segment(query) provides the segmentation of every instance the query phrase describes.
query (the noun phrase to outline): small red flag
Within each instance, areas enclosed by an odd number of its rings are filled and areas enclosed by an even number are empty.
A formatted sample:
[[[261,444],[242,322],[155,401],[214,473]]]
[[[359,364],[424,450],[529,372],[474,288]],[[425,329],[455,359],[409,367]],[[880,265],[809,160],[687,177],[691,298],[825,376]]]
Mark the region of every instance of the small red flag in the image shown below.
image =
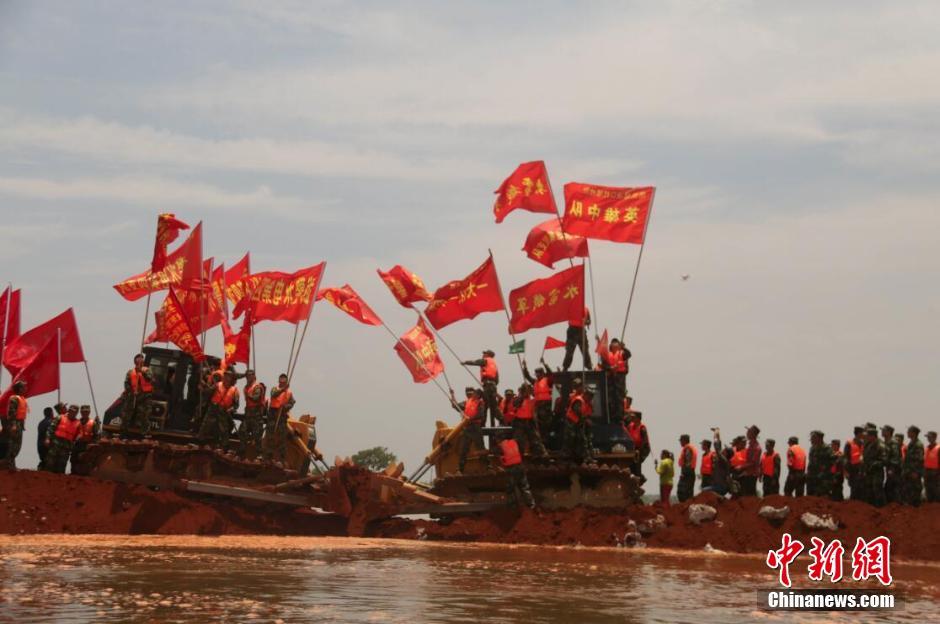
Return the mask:
[[[444,369],[444,365],[439,356],[435,340],[430,331],[420,318],[418,322],[413,328],[403,335],[395,345],[394,349],[408,369],[416,383],[426,383],[439,375]]]
[[[296,324],[308,318],[315,299],[326,263],[322,261],[320,264],[305,268],[290,274],[272,271],[253,274],[247,280],[247,291],[250,295],[250,311],[253,324],[262,321],[284,321]],[[245,305],[240,305],[238,310],[244,309]]]
[[[497,223],[501,223],[508,213],[518,208],[537,213],[558,213],[551,191],[546,168],[543,161],[534,161],[519,165],[515,171],[505,180],[495,192],[498,196],[494,205],[494,213]]]
[[[167,246],[177,239],[181,230],[189,229],[189,225],[175,218],[175,215],[170,213],[159,214],[155,241],[155,245],[151,268],[151,271],[155,273],[161,271],[165,268],[167,259]]]
[[[8,344],[20,335],[20,310],[21,292],[19,289],[13,290],[8,286],[0,297],[0,339],[2,339],[4,344]],[[7,330],[5,336],[3,335],[4,327]]]
[[[509,295],[509,304],[511,312],[510,330],[514,333],[521,333],[529,329],[561,322],[580,322],[584,313],[584,272],[583,265],[578,265],[547,278],[535,280],[512,291]]]
[[[642,244],[644,237],[645,229],[654,195],[655,187],[611,187],[569,182],[565,187],[565,214],[563,224],[565,231],[588,238],[601,239],[616,242]]]
[[[435,329],[440,329],[456,321],[475,318],[479,313],[504,310],[498,277],[492,255],[465,279],[452,281],[436,290],[425,312],[427,319]]]
[[[232,331],[228,320],[223,318],[221,322],[224,343],[223,347],[224,355],[222,365],[222,369],[231,364],[240,363],[249,364],[251,328],[250,318],[247,314],[243,320],[241,330],[237,333]]]
[[[343,311],[353,318],[364,324],[378,326],[383,323],[377,315],[352,288],[348,283],[341,287],[322,288],[316,300],[325,299],[339,309]]]
[[[60,374],[59,342],[57,336],[53,336],[46,341],[25,363],[23,367],[14,377],[13,382],[0,397],[0,411],[6,418],[9,397],[13,395],[13,384],[20,381],[26,382],[27,386],[25,396],[30,397],[48,393],[60,387]]]
[[[412,303],[431,300],[431,296],[426,289],[424,283],[417,275],[400,265],[396,265],[387,272],[377,270],[378,274],[401,306],[408,308],[412,307]]]
[[[609,349],[608,345],[609,341],[608,335],[608,331],[605,329],[603,333],[600,337],[596,346],[595,351],[598,354],[599,358],[606,360],[609,354]]]
[[[158,321],[158,328],[146,339],[147,343],[159,341],[172,342],[184,352],[192,356],[195,361],[200,362],[205,358],[195,332],[184,308],[178,299],[175,289],[171,287],[163,303],[161,310],[163,314],[162,323]]]
[[[183,243],[166,257],[166,266],[159,272],[146,271],[128,278],[114,286],[115,290],[124,298],[129,301],[135,301],[144,297],[150,292],[157,292],[182,283],[184,270],[190,256],[196,254],[190,249],[196,246],[197,229],[199,233],[199,251],[198,255],[201,259],[201,227],[197,226]]]
[[[61,362],[81,362],[85,360],[78,329],[73,310],[70,308],[59,315],[21,335],[7,345],[3,355],[3,363],[10,372],[15,375],[27,365],[33,357],[43,348],[49,340],[54,339],[58,344],[61,329]]]
[[[224,273],[225,291],[227,299],[233,306],[237,306],[246,293],[247,280],[250,275],[250,256],[247,252],[243,258]]]
[[[566,346],[566,342],[550,336],[546,338],[543,350],[547,350],[559,348],[563,348]]]
[[[529,258],[550,268],[559,260],[576,257],[588,257],[589,253],[587,239],[562,231],[559,219],[555,218],[544,222],[532,229],[528,235],[523,249]]]

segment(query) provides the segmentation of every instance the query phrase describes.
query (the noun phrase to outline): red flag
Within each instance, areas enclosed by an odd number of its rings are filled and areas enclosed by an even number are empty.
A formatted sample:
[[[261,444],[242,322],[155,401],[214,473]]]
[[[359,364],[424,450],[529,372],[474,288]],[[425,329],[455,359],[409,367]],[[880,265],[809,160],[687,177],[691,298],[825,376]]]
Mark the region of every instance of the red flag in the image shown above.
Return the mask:
[[[547,278],[535,280],[509,293],[509,302],[511,313],[510,330],[515,333],[521,333],[532,328],[541,327],[560,322],[580,322],[584,313],[584,272],[583,265],[578,265]]]
[[[3,357],[3,364],[15,375],[27,365],[33,357],[43,348],[50,339],[55,339],[58,343],[59,331],[61,329],[61,362],[81,362],[85,360],[78,329],[73,310],[70,308],[59,315],[21,335],[7,345]]]
[[[151,343],[159,340],[173,343],[184,352],[190,355],[198,362],[202,361],[205,357],[196,335],[184,309],[177,296],[175,289],[171,287],[162,305],[163,318],[162,325],[158,324],[158,329],[147,338],[146,342]]]
[[[587,239],[562,231],[560,221],[556,218],[543,222],[532,229],[528,235],[523,249],[529,258],[552,269],[556,261],[563,259],[577,257],[588,257],[589,253]]]
[[[341,287],[324,288],[320,290],[317,300],[325,299],[335,306],[363,324],[378,326],[383,323],[377,315],[352,288],[348,283]]]
[[[505,180],[495,192],[498,196],[494,206],[494,213],[497,223],[501,223],[508,213],[518,208],[538,213],[548,213],[557,214],[557,209],[551,191],[546,168],[543,161],[534,161],[519,165],[515,171]]]
[[[175,218],[175,214],[166,213],[158,215],[158,220],[154,251],[151,268],[151,271],[155,273],[161,271],[165,268],[167,259],[167,246],[177,239],[181,230],[189,229],[189,225]]]
[[[166,266],[160,271],[155,273],[148,271],[135,275],[115,285],[115,290],[124,298],[129,301],[135,301],[144,297],[150,292],[157,292],[181,284],[185,267],[191,254],[191,248],[196,245],[197,229],[199,236],[199,251],[198,255],[201,259],[201,223],[181,245],[166,257]]]
[[[231,328],[227,319],[223,319],[221,324],[223,333],[224,343],[224,354],[222,368],[224,368],[230,364],[240,363],[249,364],[251,327],[250,316],[246,315],[243,321],[241,330],[237,333],[232,332]]]
[[[248,252],[242,259],[225,272],[224,277],[226,296],[231,304],[236,306],[246,294],[246,287],[247,279],[250,274],[250,257]]]
[[[20,308],[21,292],[19,289],[11,291],[11,287],[8,287],[0,297],[0,339],[2,339],[4,344],[8,344],[20,335]],[[3,334],[4,327],[6,330],[5,338]]]
[[[0,397],[0,411],[6,418],[9,397],[13,395],[13,384],[19,381],[24,381],[27,385],[25,396],[30,397],[48,393],[60,387],[60,361],[58,347],[58,336],[53,336],[40,346],[25,363],[22,369],[14,376],[13,383]]]
[[[595,351],[601,359],[607,359],[609,353],[609,349],[608,345],[609,341],[608,335],[608,331],[605,329],[603,333],[600,337],[596,346]]]
[[[547,350],[566,347],[565,341],[559,340],[550,336],[546,338],[543,350]]]
[[[325,261],[317,265],[302,269],[292,274],[277,272],[267,272],[257,273],[248,278],[247,292],[251,293],[250,304],[253,324],[264,320],[277,321],[284,321],[296,324],[308,318],[317,293],[325,265]],[[245,308],[245,305],[240,306],[240,310]]]
[[[190,243],[187,248],[186,255],[186,260],[184,264],[179,288],[187,290],[198,290],[204,287],[209,277],[203,262],[202,253],[202,222],[199,222],[193,231],[189,238]]]
[[[644,237],[645,229],[654,195],[655,187],[611,187],[569,182],[565,187],[565,213],[563,225],[566,232],[590,238],[607,240],[618,242],[642,244]]]
[[[414,382],[419,383],[425,383],[437,377],[444,369],[444,365],[439,356],[435,340],[430,331],[420,318],[417,324],[400,338],[394,348],[401,359],[412,375]]]
[[[431,300],[431,296],[426,289],[422,280],[415,274],[400,265],[396,265],[387,272],[377,270],[378,274],[398,301],[403,307],[410,308],[412,303]]]
[[[479,313],[504,310],[498,277],[492,255],[482,265],[464,279],[452,281],[436,290],[431,301],[425,311],[426,317],[435,329],[440,329],[456,321],[475,318]]]
[[[175,294],[185,313],[195,333],[199,334],[203,332],[218,326],[226,315],[227,306],[222,293],[222,283],[224,279],[224,264],[214,270],[212,266],[213,258],[203,260],[203,272],[204,280],[202,288],[190,289],[179,287],[174,287]]]

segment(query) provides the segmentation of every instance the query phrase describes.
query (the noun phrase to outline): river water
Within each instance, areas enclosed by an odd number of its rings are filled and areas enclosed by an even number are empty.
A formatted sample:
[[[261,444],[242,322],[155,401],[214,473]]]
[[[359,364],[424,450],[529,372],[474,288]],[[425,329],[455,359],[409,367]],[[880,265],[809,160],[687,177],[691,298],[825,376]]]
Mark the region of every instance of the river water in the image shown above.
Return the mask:
[[[98,536],[0,536],[0,622],[246,622],[513,622],[738,622],[755,620],[777,622],[935,622],[940,589],[940,566],[894,563],[895,593],[902,605],[898,610],[878,613],[828,613],[762,612],[758,607],[757,589],[773,589],[777,578],[758,557],[732,555],[645,550],[513,547],[337,538]]]

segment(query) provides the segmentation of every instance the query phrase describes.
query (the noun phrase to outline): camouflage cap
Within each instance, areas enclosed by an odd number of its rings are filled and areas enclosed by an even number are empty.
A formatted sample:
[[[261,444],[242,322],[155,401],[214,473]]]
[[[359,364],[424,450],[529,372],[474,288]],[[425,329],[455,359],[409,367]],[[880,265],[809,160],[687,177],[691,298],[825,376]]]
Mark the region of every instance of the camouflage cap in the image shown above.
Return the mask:
[[[908,429],[909,432],[912,431],[919,434],[921,430],[920,429],[919,427],[915,425],[911,425]]]
[[[884,432],[892,433],[893,434],[895,430],[893,426],[891,425],[886,424],[881,427],[881,431]]]
[[[819,430],[812,430],[810,433],[811,436],[816,436],[823,437],[825,436],[824,432],[823,432]]]

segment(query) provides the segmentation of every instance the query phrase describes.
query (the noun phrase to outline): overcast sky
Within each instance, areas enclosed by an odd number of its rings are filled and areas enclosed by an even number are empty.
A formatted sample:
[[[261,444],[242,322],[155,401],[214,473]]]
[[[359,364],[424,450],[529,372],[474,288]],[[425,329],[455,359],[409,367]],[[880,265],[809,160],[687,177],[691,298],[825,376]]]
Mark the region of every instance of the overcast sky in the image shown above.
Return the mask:
[[[352,284],[397,333],[416,320],[393,300],[374,272],[402,262],[433,288],[472,271],[492,247],[505,291],[550,272],[520,252],[526,233],[545,216],[516,211],[497,227],[492,220],[492,192],[520,161],[544,159],[557,193],[569,181],[658,188],[627,338],[633,355],[628,385],[648,423],[656,452],[685,432],[700,440],[714,424],[735,435],[752,422],[779,442],[817,427],[844,440],[854,424],[868,420],[937,428],[940,295],[940,8],[935,2],[683,2],[541,3],[25,2],[1,1],[0,22],[0,279],[23,289],[24,330],[74,306],[101,410],[117,396],[140,337],[145,302],[126,303],[110,286],[149,264],[156,213],[169,210],[193,225],[204,220],[206,253],[230,264],[251,250],[253,270],[292,270],[327,260],[326,285]],[[322,451],[329,457],[383,444],[413,468],[428,451],[436,420],[457,420],[436,387],[412,384],[383,329],[366,327],[325,305],[316,307],[294,381],[299,411],[317,414]],[[620,329],[638,247],[592,241],[599,326]],[[464,358],[490,347],[499,353],[504,382],[519,383],[501,313],[446,327],[443,335]],[[259,374],[270,383],[286,366],[292,326],[266,323],[258,327]],[[63,366],[65,401],[90,401],[81,364]],[[21,465],[35,464],[35,422],[52,395],[35,398]],[[461,389],[470,379],[445,352],[450,380]],[[527,333],[530,351],[548,335],[565,336],[561,326]],[[221,352],[221,335],[209,334],[210,351]]]

